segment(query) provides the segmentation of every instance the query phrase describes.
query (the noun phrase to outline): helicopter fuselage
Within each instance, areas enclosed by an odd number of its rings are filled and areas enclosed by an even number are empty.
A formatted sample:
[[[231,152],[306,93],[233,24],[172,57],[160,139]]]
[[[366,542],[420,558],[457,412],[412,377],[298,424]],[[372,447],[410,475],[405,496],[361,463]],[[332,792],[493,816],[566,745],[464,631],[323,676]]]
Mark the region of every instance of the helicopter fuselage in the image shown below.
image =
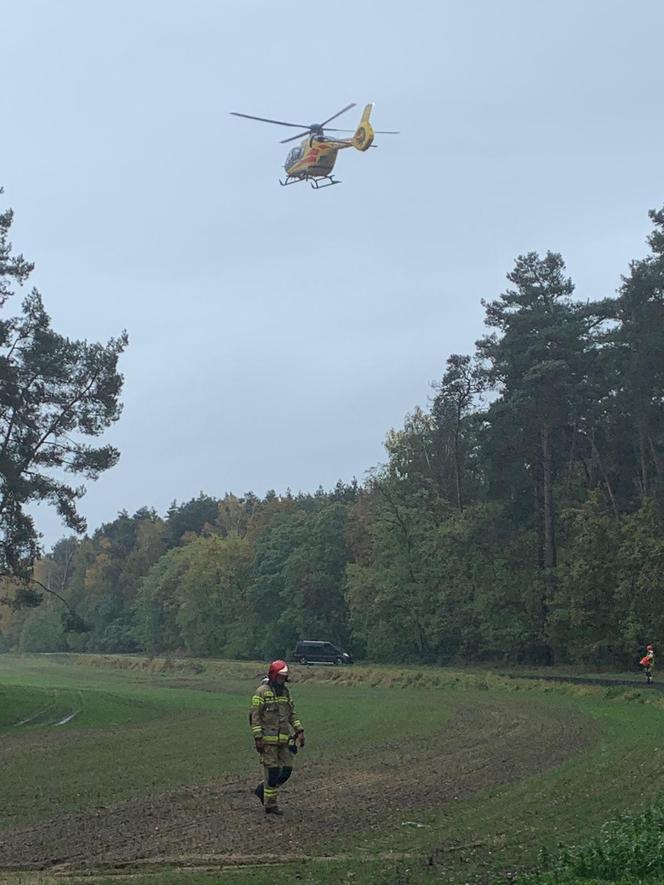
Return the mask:
[[[322,136],[309,136],[302,141],[299,146],[293,148],[285,159],[284,168],[288,178],[299,179],[309,179],[329,177],[334,167],[339,150],[353,146],[351,139],[329,139]]]

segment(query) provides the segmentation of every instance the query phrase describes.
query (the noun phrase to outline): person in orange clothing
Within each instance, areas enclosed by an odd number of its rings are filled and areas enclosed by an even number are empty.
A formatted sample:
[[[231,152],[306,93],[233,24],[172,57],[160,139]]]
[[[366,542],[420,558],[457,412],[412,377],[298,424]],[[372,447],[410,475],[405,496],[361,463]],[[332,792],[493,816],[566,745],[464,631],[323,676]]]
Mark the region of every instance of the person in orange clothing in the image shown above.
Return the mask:
[[[641,659],[640,664],[643,668],[646,676],[646,681],[649,686],[653,681],[654,659],[654,649],[652,644],[648,644],[646,647],[646,655]]]

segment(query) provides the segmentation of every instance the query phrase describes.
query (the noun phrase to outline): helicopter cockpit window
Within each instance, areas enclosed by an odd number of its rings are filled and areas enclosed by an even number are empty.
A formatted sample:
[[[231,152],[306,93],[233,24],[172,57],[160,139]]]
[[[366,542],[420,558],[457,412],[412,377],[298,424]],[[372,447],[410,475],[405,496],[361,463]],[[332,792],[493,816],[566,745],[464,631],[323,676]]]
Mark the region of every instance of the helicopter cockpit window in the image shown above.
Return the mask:
[[[303,150],[300,146],[292,148],[287,157],[286,163],[285,165],[289,167],[303,156]]]

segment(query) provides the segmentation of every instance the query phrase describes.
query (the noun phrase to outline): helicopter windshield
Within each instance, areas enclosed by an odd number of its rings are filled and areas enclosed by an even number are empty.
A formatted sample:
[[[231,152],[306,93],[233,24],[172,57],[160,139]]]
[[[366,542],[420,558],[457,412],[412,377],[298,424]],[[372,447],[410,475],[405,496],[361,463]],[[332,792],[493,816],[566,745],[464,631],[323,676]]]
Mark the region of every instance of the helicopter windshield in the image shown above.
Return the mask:
[[[287,170],[289,168],[303,156],[303,148],[298,146],[291,149],[287,157],[284,165]]]

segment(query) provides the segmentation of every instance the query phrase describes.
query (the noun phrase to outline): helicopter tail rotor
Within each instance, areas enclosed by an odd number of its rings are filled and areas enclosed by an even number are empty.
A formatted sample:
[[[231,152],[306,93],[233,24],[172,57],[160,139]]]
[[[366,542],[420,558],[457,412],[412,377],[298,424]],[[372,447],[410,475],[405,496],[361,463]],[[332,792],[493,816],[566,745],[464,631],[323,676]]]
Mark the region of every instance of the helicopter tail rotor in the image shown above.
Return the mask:
[[[352,137],[353,146],[361,152],[368,150],[372,144],[374,136],[374,131],[370,121],[370,117],[373,107],[373,103],[369,103],[365,107],[360,121],[356,130]]]

